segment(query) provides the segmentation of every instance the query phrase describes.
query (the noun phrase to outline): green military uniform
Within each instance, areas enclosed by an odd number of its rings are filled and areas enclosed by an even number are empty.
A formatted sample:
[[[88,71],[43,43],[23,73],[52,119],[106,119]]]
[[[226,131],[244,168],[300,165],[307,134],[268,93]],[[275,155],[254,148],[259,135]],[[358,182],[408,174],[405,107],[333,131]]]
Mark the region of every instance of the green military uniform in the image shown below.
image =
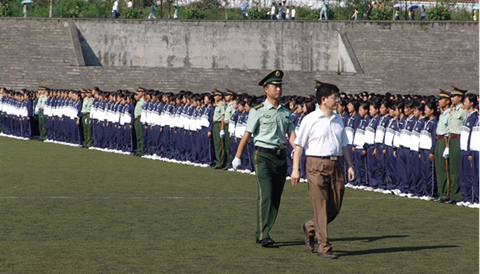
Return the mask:
[[[93,101],[93,97],[87,98],[89,97],[85,97],[83,100],[81,112],[82,114],[81,118],[81,122],[83,129],[84,143],[82,144],[86,147],[90,147],[91,145],[91,137],[90,118],[90,114],[91,108]],[[84,93],[91,94],[91,90],[85,90],[85,89],[81,91]]]
[[[137,102],[135,106],[134,113],[134,127],[136,139],[136,156],[140,156],[144,154],[144,147],[143,132],[143,128],[140,120],[143,107],[145,103],[145,102],[142,96]],[[145,92],[145,88],[139,88],[138,87],[137,92]]]
[[[450,184],[448,174],[448,160],[443,158],[443,153],[445,149],[448,136],[449,133],[448,128],[448,122],[450,114],[450,107],[440,114],[438,121],[436,132],[437,137],[434,156],[435,156],[435,170],[437,181],[439,199],[442,201],[448,200],[448,195],[447,190]],[[439,100],[444,99],[450,100],[449,94],[442,90],[440,90]]]
[[[449,197],[451,202],[458,202],[462,201],[462,197],[460,189],[460,134],[462,129],[463,121],[467,118],[468,114],[468,110],[460,103],[459,105],[451,107],[450,115],[448,121],[449,137],[448,141],[449,153],[449,178],[450,182]],[[467,90],[461,90],[452,86],[452,91],[450,97],[457,96],[462,96],[462,99]]]
[[[47,95],[45,94],[41,94],[38,99],[37,104],[37,106],[39,110],[38,118],[39,126],[39,140],[42,141],[46,139],[46,118],[44,114],[44,113],[45,104],[47,100]],[[39,90],[46,91],[46,87],[39,87]]]
[[[259,241],[270,239],[270,232],[275,222],[278,212],[281,198],[287,174],[287,167],[285,149],[287,139],[286,135],[294,131],[294,127],[290,110],[279,104],[276,109],[267,99],[265,102],[252,108],[249,113],[246,127],[246,131],[252,133],[254,137],[255,152],[254,154],[255,170],[258,178],[257,187],[258,191],[257,206],[257,224],[256,239]],[[279,71],[274,71],[265,77],[258,85],[265,86],[269,84],[282,85],[283,72]]]
[[[222,117],[225,112],[225,106],[223,102],[219,102],[215,107],[213,117],[213,138],[216,161],[215,169],[218,169],[223,167],[225,163],[225,148],[224,139],[220,138],[220,134]],[[216,96],[223,95],[223,92],[219,91],[220,90],[216,90],[212,93]]]
[[[229,125],[229,121],[232,115],[235,111],[233,107],[233,99],[232,102],[228,103],[226,106],[224,116],[224,124],[225,138],[224,136],[225,152],[226,157],[225,159],[226,163],[225,165],[225,169],[228,169],[232,167],[232,158],[230,146],[230,138]],[[234,96],[237,94],[233,91],[228,89],[227,88],[224,94],[225,95],[229,95]]]

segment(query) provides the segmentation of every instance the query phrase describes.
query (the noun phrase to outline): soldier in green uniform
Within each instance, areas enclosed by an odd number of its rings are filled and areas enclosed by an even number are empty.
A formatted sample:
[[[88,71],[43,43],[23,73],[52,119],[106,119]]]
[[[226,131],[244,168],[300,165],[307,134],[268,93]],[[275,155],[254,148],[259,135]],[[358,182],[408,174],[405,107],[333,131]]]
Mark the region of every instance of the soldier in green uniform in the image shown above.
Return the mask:
[[[448,191],[449,187],[448,160],[443,157],[443,154],[445,150],[448,138],[449,131],[448,130],[448,122],[450,114],[450,95],[444,90],[440,89],[440,94],[438,100],[438,105],[440,109],[441,113],[439,117],[437,126],[436,131],[437,140],[436,141],[434,157],[435,157],[435,169],[438,189],[439,201],[444,202],[448,200]]]
[[[449,172],[449,189],[447,189],[447,197],[451,203],[462,202],[462,197],[460,189],[460,135],[464,121],[468,115],[468,110],[463,105],[464,98],[467,91],[452,86],[452,90],[450,94],[450,98],[452,103],[450,114],[448,121],[448,128],[449,136],[444,154],[444,158],[448,158]]]
[[[217,89],[213,92],[214,98],[214,105],[215,107],[213,117],[213,138],[216,161],[215,169],[220,169],[224,167],[225,161],[225,154],[224,137],[225,133],[221,128],[223,123],[223,119],[225,111],[225,105],[223,101],[223,92]]]
[[[81,123],[83,130],[84,142],[82,146],[87,148],[91,146],[91,141],[90,120],[90,115],[91,107],[93,102],[92,91],[87,89],[82,89],[82,97],[83,99],[81,113]]]
[[[223,136],[225,146],[224,147],[226,157],[225,160],[225,166],[223,169],[227,170],[231,168],[232,168],[232,163],[231,165],[232,157],[230,147],[230,141],[229,122],[232,115],[235,111],[233,105],[236,93],[230,89],[226,89],[224,93],[225,99],[225,111],[224,115],[222,119],[222,125],[221,129],[225,130],[224,131],[224,138]]]
[[[262,86],[267,97],[263,103],[254,107],[250,110],[245,133],[238,147],[235,159],[233,161],[233,168],[236,169],[241,165],[241,156],[253,133],[254,139],[255,150],[254,154],[255,170],[258,178],[257,185],[258,192],[257,205],[257,222],[256,241],[265,247],[274,243],[270,236],[270,231],[274,225],[278,212],[281,198],[287,174],[287,167],[285,150],[287,139],[287,134],[292,147],[295,139],[294,127],[290,110],[278,103],[282,94],[282,85],[283,73],[280,69],[270,73],[258,83]]]
[[[37,106],[39,111],[38,115],[39,131],[39,141],[44,141],[46,138],[46,118],[44,114],[45,102],[46,104],[47,98],[47,88],[42,86],[38,88],[39,97],[38,99]]]
[[[136,92],[134,96],[136,103],[134,110],[134,127],[136,139],[136,149],[135,156],[142,156],[144,153],[144,147],[143,132],[142,125],[140,120],[143,107],[145,103],[144,99],[145,89],[141,87],[139,87]]]

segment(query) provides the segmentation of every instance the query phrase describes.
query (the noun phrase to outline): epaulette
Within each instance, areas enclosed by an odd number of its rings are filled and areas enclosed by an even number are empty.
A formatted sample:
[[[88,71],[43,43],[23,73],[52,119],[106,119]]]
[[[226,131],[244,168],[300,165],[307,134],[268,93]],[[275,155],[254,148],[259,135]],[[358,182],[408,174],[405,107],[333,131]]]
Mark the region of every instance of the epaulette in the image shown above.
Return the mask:
[[[464,106],[464,105],[460,108],[464,110],[467,108]]]
[[[256,111],[257,110],[265,105],[262,103],[259,104],[253,107]]]

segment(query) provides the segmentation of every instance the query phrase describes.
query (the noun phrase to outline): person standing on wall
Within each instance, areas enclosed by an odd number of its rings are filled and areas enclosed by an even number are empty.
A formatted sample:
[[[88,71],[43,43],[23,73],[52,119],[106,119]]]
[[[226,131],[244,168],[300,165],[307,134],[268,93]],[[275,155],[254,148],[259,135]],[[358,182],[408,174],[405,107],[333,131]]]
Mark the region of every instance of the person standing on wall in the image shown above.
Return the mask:
[[[292,121],[292,115],[290,110],[279,103],[282,93],[282,81],[284,73],[280,70],[275,70],[264,77],[258,84],[263,87],[267,99],[262,103],[254,107],[250,110],[244,135],[241,140],[233,164],[233,168],[236,169],[241,165],[241,158],[244,150],[249,142],[253,133],[254,141],[255,149],[254,156],[255,170],[258,178],[257,187],[258,191],[257,206],[257,221],[256,242],[260,244],[264,247],[270,246],[276,242],[271,238],[270,232],[275,222],[278,212],[281,198],[287,174],[287,168],[285,148],[287,139],[287,135],[292,147],[295,139],[294,125]]]
[[[345,188],[342,166],[339,159],[342,155],[348,167],[348,180],[353,182],[355,175],[348,148],[348,140],[342,118],[336,112],[339,101],[339,90],[337,86],[323,82],[316,90],[316,97],[319,108],[304,118],[300,127],[298,138],[294,141],[295,146],[291,179],[292,186],[297,187],[300,178],[299,165],[301,156],[304,149],[307,156],[306,166],[309,194],[314,214],[314,218],[303,225],[305,236],[305,243],[309,251],[315,252],[314,239],[315,235],[318,240],[318,256],[323,258],[336,259],[337,257],[332,251],[332,246],[328,241],[328,224],[333,221],[340,212]]]

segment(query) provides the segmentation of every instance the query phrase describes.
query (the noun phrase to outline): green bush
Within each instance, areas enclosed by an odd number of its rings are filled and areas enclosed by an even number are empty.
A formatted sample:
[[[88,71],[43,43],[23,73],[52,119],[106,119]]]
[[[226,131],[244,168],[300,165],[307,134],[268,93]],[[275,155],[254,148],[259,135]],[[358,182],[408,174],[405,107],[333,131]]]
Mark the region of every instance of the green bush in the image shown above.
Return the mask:
[[[195,7],[187,7],[185,13],[186,19],[205,19],[205,14],[202,10],[194,8]]]
[[[373,9],[370,16],[371,20],[392,20],[393,15],[393,11],[392,8],[385,8],[381,9]]]
[[[271,10],[269,9],[261,9],[259,10],[255,8],[252,8],[252,9],[248,11],[248,17],[249,19],[262,20],[270,19],[270,15],[266,14]]]
[[[431,9],[427,12],[427,19],[430,20],[441,20],[439,21],[446,20],[450,20],[451,18],[451,16],[447,6],[443,5],[439,5],[441,6],[436,6]]]
[[[121,12],[120,16],[121,18],[136,19],[144,18],[144,11],[141,9],[129,9],[127,8]]]
[[[1,6],[0,7],[0,17],[9,17],[13,15],[13,11],[11,6],[7,3]]]

